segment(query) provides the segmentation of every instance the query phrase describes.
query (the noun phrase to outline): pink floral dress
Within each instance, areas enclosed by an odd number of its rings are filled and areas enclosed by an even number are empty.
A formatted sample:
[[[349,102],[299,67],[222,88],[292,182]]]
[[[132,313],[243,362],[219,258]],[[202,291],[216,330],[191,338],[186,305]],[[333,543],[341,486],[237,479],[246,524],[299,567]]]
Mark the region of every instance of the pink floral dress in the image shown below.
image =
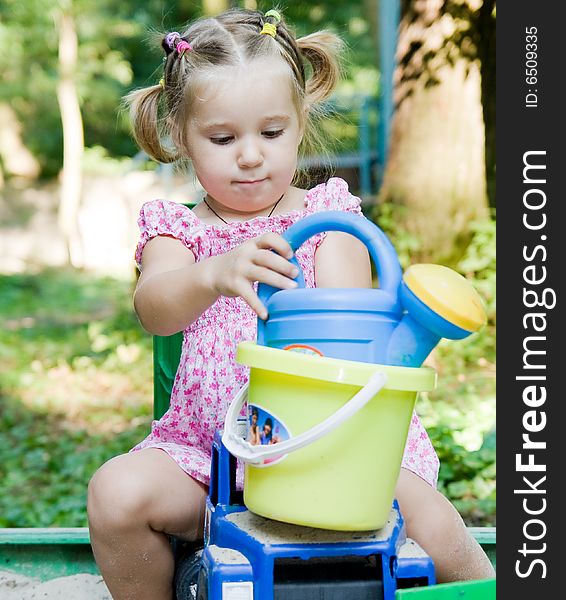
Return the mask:
[[[131,450],[158,448],[168,453],[183,470],[198,481],[209,484],[212,441],[215,431],[222,428],[225,414],[232,398],[247,381],[249,368],[234,361],[238,342],[256,339],[257,316],[242,298],[221,297],[184,331],[180,363],[173,385],[169,410],[158,420],[153,421],[149,436]],[[360,199],[350,194],[346,182],[338,178],[331,178],[328,182],[317,186],[306,193],[304,209],[269,217],[259,216],[248,221],[214,225],[203,223],[189,208],[177,203],[157,200],[143,204],[138,221],[141,235],[136,251],[136,262],[141,269],[141,257],[145,244],[155,236],[162,235],[176,238],[192,251],[197,262],[229,251],[246,241],[269,231],[281,234],[296,221],[312,213],[327,210],[338,210],[361,214]],[[402,466],[417,474],[432,486],[436,485],[439,462],[428,436],[417,415],[413,414]],[[296,257],[303,271],[306,287],[315,287],[314,254],[326,234],[321,234],[311,238],[296,251]],[[242,469],[238,469],[237,484],[242,485]]]

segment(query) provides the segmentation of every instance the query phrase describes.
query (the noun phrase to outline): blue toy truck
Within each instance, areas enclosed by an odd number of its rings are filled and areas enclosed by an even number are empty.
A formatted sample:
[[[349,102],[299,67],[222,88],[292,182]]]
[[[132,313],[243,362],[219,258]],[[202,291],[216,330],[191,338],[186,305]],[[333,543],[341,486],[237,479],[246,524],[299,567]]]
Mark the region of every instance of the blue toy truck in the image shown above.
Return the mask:
[[[387,524],[381,530],[365,532],[345,532],[324,530],[276,522],[253,514],[243,505],[241,492],[236,490],[236,461],[222,444],[221,437],[217,432],[213,446],[210,487],[207,502],[204,549],[193,554],[189,551],[178,561],[176,577],[177,600],[268,600],[336,600],[340,599],[357,600],[375,599],[394,600],[396,590],[435,584],[433,561],[414,541],[406,537],[403,519],[394,501]]]

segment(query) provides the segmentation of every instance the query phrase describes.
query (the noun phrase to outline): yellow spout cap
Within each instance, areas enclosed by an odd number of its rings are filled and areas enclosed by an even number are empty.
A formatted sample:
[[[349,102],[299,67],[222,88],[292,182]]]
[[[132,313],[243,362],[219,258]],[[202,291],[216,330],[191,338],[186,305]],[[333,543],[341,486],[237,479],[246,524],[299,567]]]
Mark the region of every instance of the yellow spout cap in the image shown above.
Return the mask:
[[[409,267],[404,273],[403,280],[411,292],[429,308],[454,325],[471,332],[479,331],[486,323],[487,317],[483,302],[476,290],[467,279],[455,271],[445,266],[434,264],[416,264]]]

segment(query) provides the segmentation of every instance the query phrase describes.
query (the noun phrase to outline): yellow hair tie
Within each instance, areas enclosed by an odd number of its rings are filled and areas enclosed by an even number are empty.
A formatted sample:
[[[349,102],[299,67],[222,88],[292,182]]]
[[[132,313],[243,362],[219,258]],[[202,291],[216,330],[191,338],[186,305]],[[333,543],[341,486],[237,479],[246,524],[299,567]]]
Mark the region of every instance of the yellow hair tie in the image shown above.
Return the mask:
[[[264,34],[269,35],[274,38],[275,38],[276,34],[276,25],[275,25],[271,23],[264,23],[263,28],[260,33],[260,34]]]
[[[159,86],[162,88],[164,88],[165,84],[165,82],[164,78],[161,78],[159,81]]]

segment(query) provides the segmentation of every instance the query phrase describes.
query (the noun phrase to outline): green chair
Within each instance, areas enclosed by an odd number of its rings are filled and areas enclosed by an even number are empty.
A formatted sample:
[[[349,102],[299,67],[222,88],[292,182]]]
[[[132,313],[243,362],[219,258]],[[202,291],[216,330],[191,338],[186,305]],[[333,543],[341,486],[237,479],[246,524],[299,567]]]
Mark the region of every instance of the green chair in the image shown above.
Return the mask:
[[[154,418],[159,419],[166,412],[169,407],[171,392],[177,368],[179,364],[183,334],[180,332],[170,336],[153,336],[153,360],[154,382]]]

